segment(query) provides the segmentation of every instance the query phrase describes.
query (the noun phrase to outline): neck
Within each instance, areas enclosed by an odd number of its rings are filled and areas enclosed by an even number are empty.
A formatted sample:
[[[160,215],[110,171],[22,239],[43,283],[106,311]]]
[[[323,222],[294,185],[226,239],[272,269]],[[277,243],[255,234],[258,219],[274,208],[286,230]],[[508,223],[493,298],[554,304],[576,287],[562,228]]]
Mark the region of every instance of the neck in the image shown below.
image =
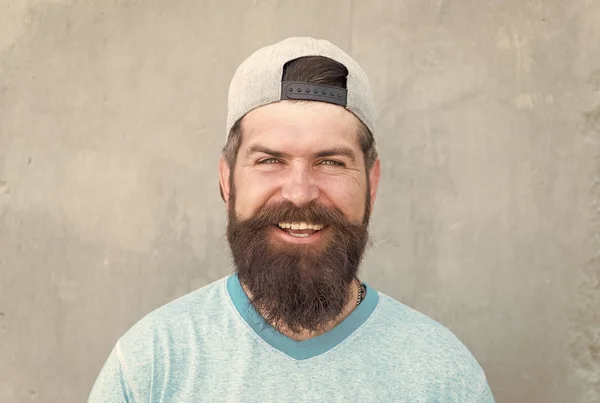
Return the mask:
[[[278,326],[272,323],[270,323],[274,328],[284,335],[296,341],[304,341],[316,337],[329,331],[343,321],[357,306],[358,290],[356,281],[352,281],[348,288],[349,299],[341,313],[333,320],[327,323],[318,331],[307,330],[302,330],[298,332],[292,332],[284,326]],[[241,283],[243,289],[247,296],[251,299],[252,295],[245,285]],[[259,314],[264,317],[266,316],[266,312],[259,311]]]

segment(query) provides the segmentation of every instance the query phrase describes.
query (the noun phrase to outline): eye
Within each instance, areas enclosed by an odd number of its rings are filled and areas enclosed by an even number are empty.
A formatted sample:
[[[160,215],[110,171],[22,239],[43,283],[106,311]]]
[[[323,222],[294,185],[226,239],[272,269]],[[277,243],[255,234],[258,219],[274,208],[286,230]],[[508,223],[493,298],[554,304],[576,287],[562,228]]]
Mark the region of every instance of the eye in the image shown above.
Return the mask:
[[[320,162],[322,165],[339,166],[344,166],[344,164],[340,162],[332,160],[324,160]]]
[[[279,162],[276,158],[269,158],[262,160],[257,163],[261,164],[265,164],[265,165],[269,164],[273,164]]]

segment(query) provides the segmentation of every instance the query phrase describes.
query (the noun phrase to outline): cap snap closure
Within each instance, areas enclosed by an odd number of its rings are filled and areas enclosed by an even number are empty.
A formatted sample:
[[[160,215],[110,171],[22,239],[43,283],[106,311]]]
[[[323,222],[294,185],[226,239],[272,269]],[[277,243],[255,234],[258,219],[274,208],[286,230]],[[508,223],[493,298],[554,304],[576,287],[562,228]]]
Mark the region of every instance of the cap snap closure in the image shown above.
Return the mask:
[[[325,85],[291,81],[283,81],[282,83],[281,100],[309,100],[326,102],[347,107],[347,89],[338,87]]]

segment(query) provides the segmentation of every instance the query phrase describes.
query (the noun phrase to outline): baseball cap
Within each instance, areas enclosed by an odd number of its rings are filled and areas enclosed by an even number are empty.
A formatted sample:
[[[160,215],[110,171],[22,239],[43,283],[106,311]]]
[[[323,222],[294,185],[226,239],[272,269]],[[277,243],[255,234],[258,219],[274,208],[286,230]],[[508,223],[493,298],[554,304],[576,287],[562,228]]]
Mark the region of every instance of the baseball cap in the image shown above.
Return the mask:
[[[372,90],[366,74],[356,61],[345,52],[328,41],[306,37],[291,37],[273,45],[264,47],[256,51],[243,61],[236,71],[229,86],[227,124],[226,137],[237,121],[250,111],[264,105],[285,100],[308,100],[326,102],[342,106],[352,113],[374,134],[376,115],[376,109]],[[347,89],[317,84],[282,81],[284,65],[288,62],[304,56],[324,56],[343,64],[348,71]]]

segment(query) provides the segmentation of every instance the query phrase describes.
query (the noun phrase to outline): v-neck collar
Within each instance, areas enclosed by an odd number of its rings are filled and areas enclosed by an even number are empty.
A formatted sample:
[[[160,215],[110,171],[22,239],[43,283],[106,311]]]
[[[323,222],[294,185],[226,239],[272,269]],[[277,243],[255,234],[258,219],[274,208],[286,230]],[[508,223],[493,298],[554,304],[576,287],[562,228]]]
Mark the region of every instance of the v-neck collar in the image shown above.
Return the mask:
[[[363,324],[376,308],[379,298],[377,291],[363,283],[366,289],[366,294],[363,300],[342,322],[326,333],[304,341],[296,341],[284,335],[265,322],[263,318],[251,304],[241,285],[236,272],[227,278],[227,287],[228,293],[236,309],[249,326],[266,342],[274,348],[297,360],[308,359],[323,354],[342,342]]]

